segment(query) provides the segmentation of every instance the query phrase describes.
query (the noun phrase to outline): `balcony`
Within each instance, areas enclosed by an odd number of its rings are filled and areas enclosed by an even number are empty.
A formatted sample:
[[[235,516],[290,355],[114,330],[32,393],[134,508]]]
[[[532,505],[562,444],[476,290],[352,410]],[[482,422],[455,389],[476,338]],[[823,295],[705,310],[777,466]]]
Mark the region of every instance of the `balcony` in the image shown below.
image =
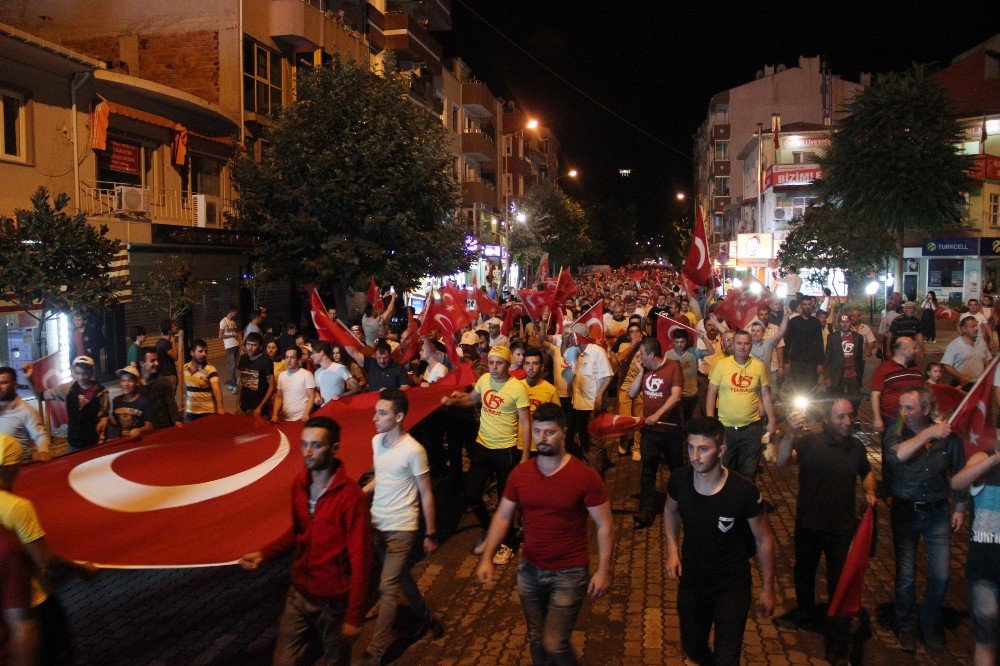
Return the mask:
[[[410,13],[415,18],[419,20],[426,20],[430,30],[440,31],[452,30],[452,0],[422,0],[418,3],[411,0],[387,0],[387,11],[397,11]]]
[[[488,207],[495,207],[497,200],[496,191],[492,183],[482,180],[467,180],[462,183],[462,204],[468,206],[479,204]]]
[[[234,212],[230,199],[209,195],[192,195],[177,191],[147,187],[143,188],[119,183],[103,181],[93,182],[81,181],[80,211],[89,217],[108,218],[140,222],[151,222],[212,228],[224,228],[225,214]],[[131,200],[123,200],[121,188],[128,188],[135,198]],[[197,209],[196,197],[203,197],[205,205],[203,214]]]
[[[492,117],[496,108],[497,103],[495,98],[484,84],[478,81],[467,81],[462,84],[462,103],[467,115],[477,118],[483,118]]]
[[[473,131],[462,133],[462,153],[467,156],[479,162],[492,162],[496,156],[496,149],[494,141],[486,133]]]
[[[381,31],[384,42],[384,48],[399,52],[412,60],[424,63],[436,75],[441,75],[441,64],[442,50],[440,45],[420,22],[408,14],[397,12],[390,12],[381,17],[383,25]]]
[[[319,48],[323,43],[323,14],[320,9],[302,0],[271,0],[270,5],[270,19],[271,37],[297,47]]]

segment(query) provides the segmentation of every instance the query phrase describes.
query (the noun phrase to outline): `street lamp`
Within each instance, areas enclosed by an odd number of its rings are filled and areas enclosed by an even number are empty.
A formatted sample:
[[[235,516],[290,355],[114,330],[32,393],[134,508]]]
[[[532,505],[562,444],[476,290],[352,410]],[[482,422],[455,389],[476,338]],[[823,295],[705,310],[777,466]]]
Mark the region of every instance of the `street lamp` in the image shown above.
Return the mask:
[[[578,175],[578,171],[576,169],[572,169],[566,173],[557,177],[553,180],[553,184],[554,183],[562,179],[567,177],[575,179]]]
[[[683,202],[686,198],[686,194],[683,192],[677,192],[676,195],[676,199],[679,201]]]
[[[507,283],[511,263],[509,253],[510,232],[512,205],[510,200],[512,195],[508,191],[505,185],[503,194],[504,200],[504,219],[503,217],[505,235],[504,240],[504,256],[502,257],[503,269],[503,280],[505,284]],[[505,163],[507,159],[513,159],[516,157],[520,157],[514,147],[514,138],[519,135],[522,135],[525,130],[535,130],[539,128],[540,124],[537,119],[532,118],[527,120],[523,127],[512,132],[503,134],[503,137],[510,137],[510,155],[504,157]],[[522,221],[519,217],[523,214],[518,214],[518,221]]]
[[[870,324],[874,325],[874,303],[875,295],[879,289],[879,282],[874,280],[866,286],[865,291],[869,298]]]

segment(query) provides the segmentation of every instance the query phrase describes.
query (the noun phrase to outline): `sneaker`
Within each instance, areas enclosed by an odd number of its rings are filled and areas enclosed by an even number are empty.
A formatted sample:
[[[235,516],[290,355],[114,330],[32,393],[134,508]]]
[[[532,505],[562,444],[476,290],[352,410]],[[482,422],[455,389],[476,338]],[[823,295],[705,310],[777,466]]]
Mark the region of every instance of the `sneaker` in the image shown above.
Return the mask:
[[[514,553],[512,549],[503,543],[493,557],[493,565],[505,565],[509,563],[512,558]]]
[[[910,653],[915,653],[917,645],[915,632],[911,630],[906,631],[902,631],[898,636],[898,645],[901,650]]]
[[[619,456],[624,456],[628,454],[628,449],[621,443],[619,443],[617,448]]]
[[[632,451],[631,457],[633,461],[641,461],[641,454],[639,449],[635,447]]]
[[[472,554],[477,556],[482,555],[485,550],[485,544],[487,532],[484,530],[474,546],[472,550]]]

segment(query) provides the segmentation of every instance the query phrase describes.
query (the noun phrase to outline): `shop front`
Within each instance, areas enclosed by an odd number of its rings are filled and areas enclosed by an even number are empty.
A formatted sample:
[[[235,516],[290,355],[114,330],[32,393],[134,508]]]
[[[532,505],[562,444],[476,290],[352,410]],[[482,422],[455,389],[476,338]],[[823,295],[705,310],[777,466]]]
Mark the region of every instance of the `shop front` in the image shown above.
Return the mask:
[[[929,291],[934,291],[939,302],[964,303],[973,298],[980,298],[984,292],[995,290],[1000,274],[1000,237],[930,237],[922,240],[920,247],[907,247],[904,251],[903,291],[908,298],[921,298]]]

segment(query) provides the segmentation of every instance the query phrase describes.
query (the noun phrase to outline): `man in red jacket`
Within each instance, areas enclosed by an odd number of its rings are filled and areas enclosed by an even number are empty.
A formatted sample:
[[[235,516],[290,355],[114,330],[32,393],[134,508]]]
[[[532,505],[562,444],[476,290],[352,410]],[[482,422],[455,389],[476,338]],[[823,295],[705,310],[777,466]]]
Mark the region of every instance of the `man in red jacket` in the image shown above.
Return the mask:
[[[321,658],[324,664],[349,664],[352,644],[360,634],[373,563],[370,517],[367,501],[359,485],[347,477],[343,467],[335,455],[339,447],[340,425],[329,417],[313,417],[304,424],[300,440],[305,468],[292,488],[293,509],[292,524],[288,531],[262,550],[242,556],[240,565],[250,571],[295,549],[291,570],[291,584],[280,624],[274,658],[274,664],[311,664]]]

